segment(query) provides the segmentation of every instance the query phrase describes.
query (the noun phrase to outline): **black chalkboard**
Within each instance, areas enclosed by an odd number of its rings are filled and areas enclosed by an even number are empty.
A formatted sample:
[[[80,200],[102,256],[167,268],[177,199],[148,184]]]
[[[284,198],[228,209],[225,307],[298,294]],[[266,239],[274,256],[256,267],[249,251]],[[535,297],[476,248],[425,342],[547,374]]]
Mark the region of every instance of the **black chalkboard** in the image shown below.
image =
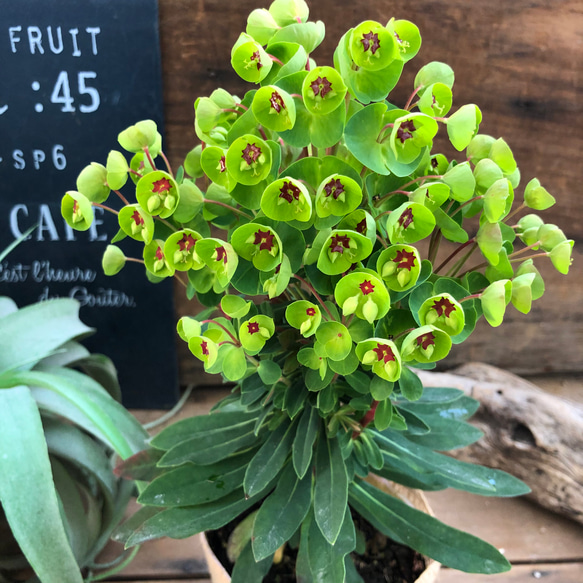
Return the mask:
[[[0,264],[0,294],[12,297],[20,306],[51,297],[75,297],[81,302],[81,318],[98,332],[84,343],[93,351],[105,353],[113,359],[118,369],[126,406],[162,409],[173,404],[177,396],[177,369],[171,281],[153,285],[146,280],[141,265],[129,264],[119,275],[109,278],[102,273],[101,258],[104,248],[118,230],[115,216],[97,209],[95,225],[86,233],[71,232],[60,216],[60,199],[67,190],[74,190],[77,174],[91,161],[105,162],[109,150],[120,149],[116,136],[122,129],[142,119],[154,119],[162,132],[163,118],[157,0],[15,0],[3,3],[0,24],[0,250],[6,248],[21,232],[38,222],[39,228]],[[140,247],[124,240],[121,244],[126,254],[141,257]]]

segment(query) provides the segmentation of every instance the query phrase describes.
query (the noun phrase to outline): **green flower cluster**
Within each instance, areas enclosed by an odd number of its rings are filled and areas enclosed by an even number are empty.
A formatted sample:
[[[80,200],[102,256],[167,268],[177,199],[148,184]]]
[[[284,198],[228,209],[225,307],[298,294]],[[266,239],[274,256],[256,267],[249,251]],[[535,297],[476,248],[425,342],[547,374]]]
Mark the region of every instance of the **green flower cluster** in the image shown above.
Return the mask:
[[[221,89],[195,101],[195,131],[201,142],[174,173],[166,161],[154,123],[143,121],[119,134],[120,145],[135,156],[128,162],[120,152],[111,152],[105,167],[94,162],[80,174],[76,190],[65,194],[62,213],[73,228],[88,229],[92,219],[91,204],[103,206],[112,189],[123,199],[116,242],[127,236],[144,243],[143,260],[148,278],[155,282],[174,275],[207,309],[195,318],[181,318],[177,331],[209,373],[220,373],[238,385],[224,405],[255,413],[253,436],[240,447],[269,443],[274,435],[291,447],[310,430],[311,442],[294,445],[292,479],[304,480],[318,431],[320,443],[331,442],[331,464],[350,480],[391,464],[387,446],[369,432],[404,431],[411,422],[418,430],[420,422],[405,404],[420,399],[424,392],[414,368],[431,368],[471,334],[482,314],[493,327],[501,323],[509,302],[526,314],[545,287],[532,259],[547,256],[562,274],[568,271],[573,243],[558,228],[531,214],[516,222],[511,219],[522,209],[544,210],[556,202],[535,178],[525,187],[523,203],[512,210],[521,175],[506,141],[478,133],[483,114],[471,103],[451,113],[454,73],[448,65],[435,61],[420,68],[407,104],[395,105],[387,97],[399,80],[403,67],[420,50],[421,38],[417,27],[407,20],[365,21],[343,35],[334,54],[334,66],[319,66],[310,55],[324,38],[323,22],[308,22],[308,9],[303,0],[276,0],[269,9],[254,10],[231,53],[232,68],[245,80],[260,85],[239,98]],[[343,534],[346,489],[341,513],[327,523],[314,499],[314,524],[330,546]],[[243,484],[247,498],[263,490],[284,466],[285,457],[256,483],[250,473]],[[258,515],[252,548],[258,564],[279,548],[263,539]],[[462,153],[460,162],[433,151],[433,141],[443,126],[453,147]],[[104,254],[104,272],[116,274],[128,260],[122,250],[112,244]],[[134,182],[136,195],[129,200],[118,190]],[[467,264],[478,251],[484,257],[468,269]],[[446,240],[457,247],[444,252],[439,246]]]

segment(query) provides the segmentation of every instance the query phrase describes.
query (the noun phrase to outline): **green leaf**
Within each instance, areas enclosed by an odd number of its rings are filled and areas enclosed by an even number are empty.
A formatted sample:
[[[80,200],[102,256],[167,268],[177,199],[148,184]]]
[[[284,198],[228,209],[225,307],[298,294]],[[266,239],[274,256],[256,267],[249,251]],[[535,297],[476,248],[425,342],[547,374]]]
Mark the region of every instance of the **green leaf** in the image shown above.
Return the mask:
[[[79,320],[79,303],[73,300],[64,298],[34,304],[8,314],[2,318],[2,326],[0,330],[0,372],[20,368],[28,371],[40,360],[48,355],[69,340],[87,334],[92,331]]]
[[[342,526],[347,501],[348,479],[340,445],[337,438],[329,439],[321,433],[316,452],[315,486],[314,493],[314,511],[316,523],[326,540],[333,545],[338,537]]]
[[[292,458],[294,468],[298,477],[303,478],[310,466],[313,454],[313,446],[317,436],[320,423],[320,418],[318,414],[318,409],[314,407],[306,407],[299,421],[298,428],[293,444]]]
[[[260,561],[256,561],[253,553],[251,541],[244,548],[237,559],[234,566],[232,575],[230,579],[231,583],[260,583],[270,570],[272,563],[272,556],[268,556]]]
[[[270,481],[277,475],[283,466],[291,450],[297,426],[296,422],[284,421],[272,432],[249,464],[245,475],[244,486],[245,491],[248,496],[253,496],[265,488]]]
[[[421,398],[423,391],[423,386],[421,381],[417,375],[407,367],[403,367],[399,381],[398,381],[401,392],[406,399],[410,401],[415,401]]]
[[[193,465],[189,463],[156,477],[139,496],[138,502],[144,505],[169,507],[197,505],[207,503],[221,498],[242,486],[243,480],[247,465],[256,451],[248,450],[242,453],[231,456],[221,461],[202,466]]]
[[[365,482],[351,484],[350,493],[350,500],[355,509],[384,534],[403,544],[407,545],[447,566],[466,572],[491,574],[505,572],[510,569],[510,563],[492,546],[478,538],[448,526],[421,511]]]
[[[289,540],[300,526],[309,510],[311,505],[311,490],[312,478],[311,474],[307,474],[301,479],[297,478],[292,464],[288,464],[284,470],[274,491],[261,505],[254,522],[252,544],[254,557],[258,562],[268,557]]]
[[[280,366],[272,360],[261,360],[257,371],[262,381],[267,385],[272,385],[280,379],[282,372]]]
[[[22,385],[0,391],[0,452],[0,497],[3,509],[13,534],[24,554],[43,583],[82,583],[83,579],[71,550],[59,510],[40,414],[28,388]]]

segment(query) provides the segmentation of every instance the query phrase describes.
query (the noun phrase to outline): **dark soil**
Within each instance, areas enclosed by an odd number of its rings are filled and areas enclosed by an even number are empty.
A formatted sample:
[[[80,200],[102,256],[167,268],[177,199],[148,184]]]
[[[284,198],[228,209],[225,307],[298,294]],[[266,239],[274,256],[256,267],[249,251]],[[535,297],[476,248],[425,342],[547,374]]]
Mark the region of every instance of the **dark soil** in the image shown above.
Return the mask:
[[[359,573],[366,583],[413,583],[425,569],[425,562],[422,556],[414,550],[395,542],[377,531],[370,523],[357,514],[353,513],[356,528],[362,532],[366,541],[366,550],[364,555],[353,552],[351,556]],[[265,578],[263,583],[295,583],[294,567],[298,549],[293,549],[286,545],[283,560],[278,564],[274,564]],[[222,528],[206,533],[210,545],[220,562],[224,565],[228,572],[232,573],[233,565],[229,560],[226,552],[227,542],[236,525],[232,523]]]

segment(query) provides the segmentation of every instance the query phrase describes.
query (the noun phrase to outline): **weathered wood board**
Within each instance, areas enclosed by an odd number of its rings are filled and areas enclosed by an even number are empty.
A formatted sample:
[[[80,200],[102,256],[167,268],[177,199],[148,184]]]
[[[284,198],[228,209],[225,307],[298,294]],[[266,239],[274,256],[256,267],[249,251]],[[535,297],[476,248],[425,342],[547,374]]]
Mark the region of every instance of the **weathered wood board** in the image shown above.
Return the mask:
[[[544,213],[545,221],[559,224],[569,238],[583,239],[583,204],[580,197],[582,173],[578,155],[583,149],[583,105],[580,82],[583,65],[583,5],[577,0],[550,3],[542,0],[517,0],[513,2],[466,2],[459,0],[420,0],[416,2],[371,0],[365,4],[345,1],[322,0],[311,3],[311,18],[326,21],[327,38],[313,55],[319,63],[331,63],[334,47],[343,32],[366,17],[384,22],[391,17],[412,19],[419,27],[424,41],[419,56],[406,66],[402,84],[390,96],[395,103],[405,103],[417,69],[433,59],[449,63],[455,71],[454,106],[475,102],[485,113],[481,131],[505,138],[512,147],[523,175],[523,185],[535,175],[553,192],[560,204]],[[254,8],[269,5],[269,1],[249,0],[226,4],[217,0],[159,0],[168,153],[175,164],[197,143],[193,127],[193,102],[196,97],[209,94],[219,86],[240,95],[251,87],[237,78],[230,66],[230,48],[245,26],[247,14]],[[535,304],[531,314],[525,317],[511,308],[502,335],[482,321],[471,338],[453,351],[446,364],[452,366],[471,360],[483,360],[521,374],[583,371],[583,258],[577,250],[570,277],[559,276],[550,265],[542,266],[549,292]],[[209,377],[201,377],[201,368],[182,345],[179,349],[182,382],[214,383]],[[178,314],[196,312],[179,289],[177,295]]]

